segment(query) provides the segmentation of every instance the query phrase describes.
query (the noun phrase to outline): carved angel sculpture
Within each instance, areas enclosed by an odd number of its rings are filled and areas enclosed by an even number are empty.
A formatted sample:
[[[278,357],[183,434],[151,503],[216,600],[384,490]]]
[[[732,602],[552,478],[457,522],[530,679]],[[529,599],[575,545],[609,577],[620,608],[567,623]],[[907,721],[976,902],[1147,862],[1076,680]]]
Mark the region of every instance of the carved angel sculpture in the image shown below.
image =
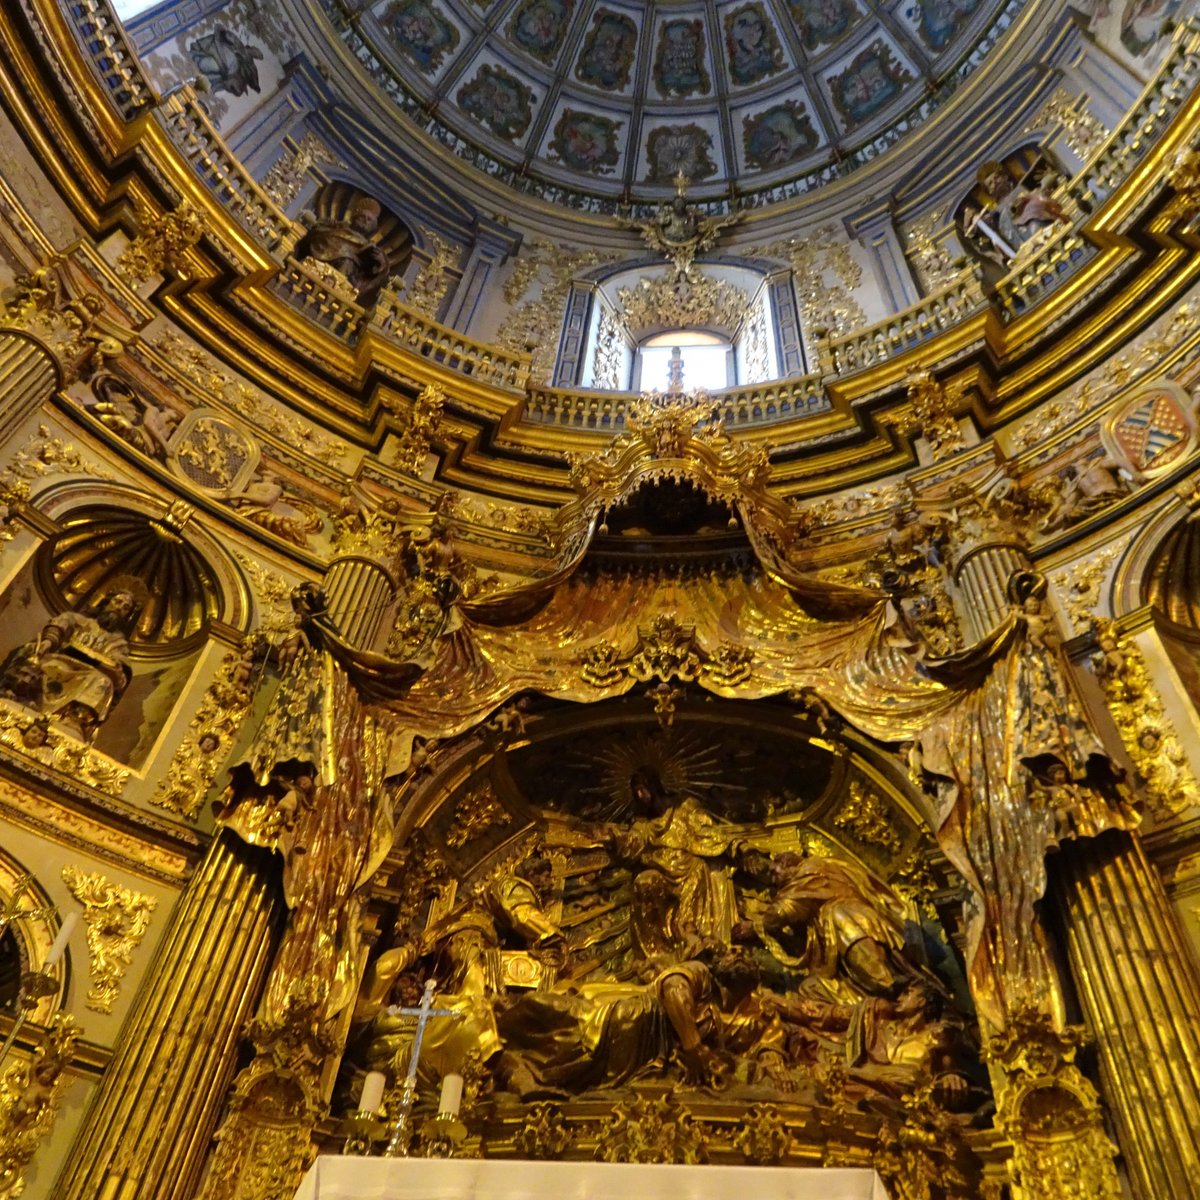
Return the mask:
[[[638,221],[623,219],[622,224],[629,228],[638,230],[647,248],[656,253],[660,253],[674,265],[677,278],[689,276],[695,258],[713,247],[721,231],[735,224],[743,218],[741,213],[724,216],[698,217],[694,208],[687,204],[688,179],[681,173],[675,177],[676,194],[669,205],[663,205],[652,219]]]

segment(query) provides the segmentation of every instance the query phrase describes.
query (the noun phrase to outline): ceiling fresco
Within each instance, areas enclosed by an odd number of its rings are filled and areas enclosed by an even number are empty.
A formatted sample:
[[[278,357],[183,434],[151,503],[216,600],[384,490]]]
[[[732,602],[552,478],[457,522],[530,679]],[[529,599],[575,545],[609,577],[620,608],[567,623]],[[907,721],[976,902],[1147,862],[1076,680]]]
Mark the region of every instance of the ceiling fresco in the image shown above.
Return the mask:
[[[831,163],[839,173],[883,150],[934,108],[998,41],[1026,0],[663,0],[378,0],[345,30],[360,61],[376,72],[385,88],[429,124],[475,146],[496,169],[601,196],[635,197],[669,187],[678,170],[714,194],[734,179],[741,194],[793,184],[793,191],[808,190],[803,180],[829,179]]]

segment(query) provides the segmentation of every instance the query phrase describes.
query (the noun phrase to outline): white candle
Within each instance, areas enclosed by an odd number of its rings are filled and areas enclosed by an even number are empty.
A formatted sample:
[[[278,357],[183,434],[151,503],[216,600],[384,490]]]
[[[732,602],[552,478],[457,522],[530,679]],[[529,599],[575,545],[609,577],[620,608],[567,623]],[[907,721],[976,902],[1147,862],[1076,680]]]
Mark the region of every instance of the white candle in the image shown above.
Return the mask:
[[[56,965],[63,956],[70,936],[78,920],[78,915],[72,911],[65,916],[46,959],[45,966],[50,967]]]
[[[438,1112],[438,1116],[457,1116],[460,1109],[464,1083],[464,1078],[460,1074],[450,1073],[443,1076]]]
[[[359,1099],[359,1111],[373,1114],[378,1112],[381,1106],[387,1078],[383,1072],[371,1071],[365,1077]]]

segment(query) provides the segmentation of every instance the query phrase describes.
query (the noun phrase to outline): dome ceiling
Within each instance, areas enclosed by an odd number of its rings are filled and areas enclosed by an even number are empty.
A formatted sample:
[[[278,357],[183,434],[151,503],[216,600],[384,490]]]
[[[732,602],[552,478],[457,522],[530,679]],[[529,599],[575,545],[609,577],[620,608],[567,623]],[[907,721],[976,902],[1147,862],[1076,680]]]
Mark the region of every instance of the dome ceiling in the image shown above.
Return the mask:
[[[719,0],[648,3],[624,0],[379,0],[345,29],[358,58],[407,110],[445,141],[467,140],[496,172],[592,195],[629,198],[670,189],[675,172],[683,170],[703,197],[735,190],[774,199],[805,190],[876,155],[917,123],[982,59],[1023,5],[1023,0]]]

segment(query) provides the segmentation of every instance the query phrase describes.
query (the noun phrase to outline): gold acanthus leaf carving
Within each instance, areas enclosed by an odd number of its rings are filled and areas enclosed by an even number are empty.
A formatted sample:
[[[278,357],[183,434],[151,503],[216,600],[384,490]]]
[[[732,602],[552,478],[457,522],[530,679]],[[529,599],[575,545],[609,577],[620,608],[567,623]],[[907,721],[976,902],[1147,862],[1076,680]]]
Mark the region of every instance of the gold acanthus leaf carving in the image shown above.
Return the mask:
[[[249,577],[259,609],[259,631],[270,637],[281,636],[293,631],[294,618],[290,598],[294,583],[262,563],[235,549],[234,553],[240,565]]]
[[[200,214],[186,201],[175,210],[158,215],[143,214],[138,234],[121,253],[116,264],[118,273],[130,286],[137,286],[169,269],[177,269],[184,253],[198,242],[205,231]]]
[[[35,1051],[31,1061],[15,1061],[0,1077],[0,1199],[14,1200],[24,1191],[26,1167],[53,1127],[61,1102],[63,1090],[63,1075],[72,1058],[78,1031],[74,1018],[60,1012],[52,1020]]]
[[[429,261],[420,267],[411,285],[405,291],[402,298],[407,305],[429,318],[434,318],[452,282],[452,277],[448,272],[457,265],[461,252],[434,232],[426,230],[425,235],[431,250]]]
[[[65,383],[80,379],[89,380],[100,368],[125,353],[123,338],[113,336],[111,323],[102,329],[98,323],[105,307],[103,300],[97,293],[81,291],[72,298],[67,286],[69,268],[66,256],[54,254],[28,274],[16,276],[12,286],[0,294],[0,321],[32,333],[53,352],[60,365]],[[131,341],[134,336],[130,330],[124,336]]]
[[[299,141],[293,151],[285,151],[272,165],[264,176],[262,186],[270,198],[282,209],[286,209],[296,197],[307,180],[310,169],[318,165],[333,165],[338,161],[336,157],[314,133],[309,131]]]
[[[1115,723],[1145,791],[1153,815],[1160,820],[1169,819],[1200,801],[1200,790],[1176,731],[1166,715],[1161,701],[1149,677],[1144,659],[1135,644],[1121,634],[1113,621],[1098,617],[1093,623],[1099,650],[1093,655],[1092,663],[1104,689]]]
[[[1072,95],[1063,87],[1058,87],[1026,128],[1025,133],[1043,133],[1049,125],[1058,125],[1062,127],[1066,143],[1080,159],[1087,160],[1102,145],[1109,132],[1100,121],[1086,108],[1086,96]]]
[[[129,779],[130,772],[94,750],[87,744],[64,735],[51,727],[48,719],[28,710],[21,709],[7,701],[0,701],[0,744],[47,766],[68,778],[114,796],[120,795]]]
[[[497,346],[510,351],[532,353],[534,370],[544,373],[553,358],[572,281],[580,272],[614,261],[617,256],[591,249],[575,250],[542,240],[527,244],[526,252],[518,258],[504,287],[504,299],[513,307],[502,323],[496,337]],[[527,298],[538,282],[542,285],[537,295]]]
[[[113,883],[98,873],[86,874],[76,867],[67,866],[62,869],[62,877],[72,895],[83,906],[91,968],[92,984],[87,996],[87,1007],[102,1013],[110,1013],[118,995],[120,982],[136,948],[147,930],[157,899]]]
[[[511,824],[513,817],[487,786],[464,797],[457,805],[445,840],[448,847],[458,849],[475,840],[491,829]]]
[[[514,1147],[521,1156],[530,1159],[551,1160],[560,1158],[571,1146],[574,1140],[563,1119],[559,1105],[544,1101],[532,1104],[514,1140]]]
[[[396,445],[394,462],[407,471],[419,473],[424,466],[432,441],[438,434],[447,397],[445,391],[440,385],[431,383],[425,385],[410,406],[403,406],[393,400],[384,402],[390,412],[405,417],[405,423]]]
[[[906,229],[904,235],[905,247],[916,271],[919,279],[926,292],[938,291],[954,282],[960,274],[960,268],[950,250],[944,237],[937,237],[948,227],[948,212],[945,207],[941,207],[919,219]]]
[[[835,826],[846,831],[857,841],[864,845],[878,847],[893,854],[898,853],[902,845],[901,836],[892,824],[888,808],[875,792],[858,780],[853,780],[850,785],[846,801],[834,819]]]
[[[8,478],[29,481],[54,475],[67,474],[80,474],[93,478],[112,479],[111,474],[98,468],[88,461],[72,446],[54,434],[50,427],[40,423],[35,434],[12,458],[6,472]]]
[[[206,692],[163,779],[151,800],[155,805],[194,820],[214,781],[218,768],[226,761],[252,700],[262,660],[268,651],[268,640],[262,633],[248,635],[239,649],[227,655],[217,676]]]
[[[0,480],[0,541],[10,541],[17,536],[18,519],[23,506],[29,503],[29,484],[24,479]]]
[[[706,1142],[689,1109],[668,1096],[654,1099],[644,1095],[631,1100],[619,1102],[613,1110],[613,1115],[603,1122],[595,1156],[599,1161],[609,1162],[698,1164],[707,1160]]]
[[[714,278],[697,269],[685,276],[661,275],[654,278],[642,278],[636,286],[619,289],[618,300],[629,330],[640,331],[658,327],[678,328],[709,327],[722,328],[732,333],[740,327],[749,307],[749,299],[744,291],[727,281]]]
[[[907,397],[918,427],[936,455],[941,455],[963,449],[966,443],[955,414],[962,397],[962,388],[947,389],[928,369],[918,367],[910,370],[906,378]]]
[[[866,325],[866,314],[852,293],[862,284],[862,268],[854,258],[849,244],[834,225],[826,225],[807,234],[746,251],[748,255],[782,259],[790,265],[805,327],[813,330],[824,327],[833,335],[845,334]]]
[[[1055,576],[1054,581],[1060,595],[1064,596],[1068,617],[1075,632],[1081,632],[1088,627],[1093,613],[1099,605],[1102,587],[1116,558],[1122,550],[1122,546],[1113,546],[1074,565]]]

